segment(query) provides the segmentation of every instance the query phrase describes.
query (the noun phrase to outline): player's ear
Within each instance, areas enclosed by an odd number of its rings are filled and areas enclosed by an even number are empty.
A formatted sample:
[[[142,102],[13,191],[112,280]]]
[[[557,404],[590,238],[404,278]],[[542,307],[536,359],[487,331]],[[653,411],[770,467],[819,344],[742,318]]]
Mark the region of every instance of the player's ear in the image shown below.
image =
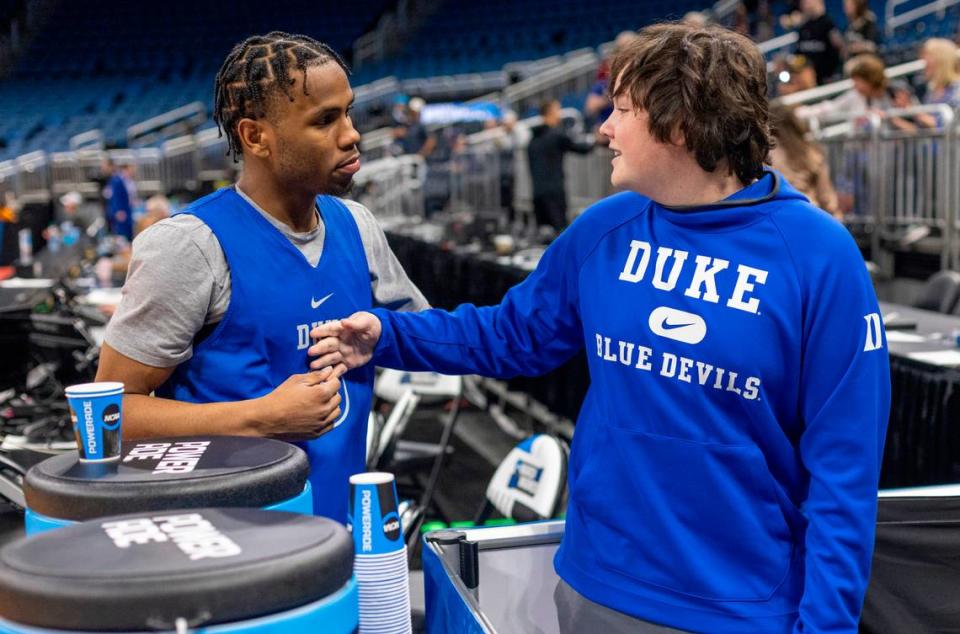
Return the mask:
[[[242,118],[237,123],[237,134],[244,153],[261,158],[267,158],[271,156],[274,136],[272,127],[269,123],[262,119],[257,120],[249,118]]]

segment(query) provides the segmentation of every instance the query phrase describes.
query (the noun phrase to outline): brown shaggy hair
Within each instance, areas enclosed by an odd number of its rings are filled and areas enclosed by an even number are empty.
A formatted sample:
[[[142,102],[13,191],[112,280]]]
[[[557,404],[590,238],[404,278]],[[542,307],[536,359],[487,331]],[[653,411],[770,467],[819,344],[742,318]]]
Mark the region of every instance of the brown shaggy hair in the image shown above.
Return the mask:
[[[643,28],[635,40],[618,52],[611,63],[611,97],[628,96],[634,108],[644,110],[648,115],[650,132],[660,143],[669,143],[681,135],[685,146],[705,172],[713,172],[721,165],[746,185],[760,176],[772,144],[769,127],[766,67],[763,56],[749,39],[729,30],[712,26],[700,28],[677,23],[664,23]]]

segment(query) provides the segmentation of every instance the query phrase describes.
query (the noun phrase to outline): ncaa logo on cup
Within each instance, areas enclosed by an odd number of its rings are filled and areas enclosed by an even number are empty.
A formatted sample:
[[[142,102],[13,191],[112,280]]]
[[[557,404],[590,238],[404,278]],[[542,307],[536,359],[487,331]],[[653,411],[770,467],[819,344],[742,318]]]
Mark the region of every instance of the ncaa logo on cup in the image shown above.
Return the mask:
[[[112,430],[119,424],[120,418],[120,409],[118,405],[114,404],[111,404],[104,408],[102,415],[104,428]]]
[[[400,522],[398,516],[390,512],[384,519],[383,528],[384,535],[389,541],[394,541],[400,536]]]

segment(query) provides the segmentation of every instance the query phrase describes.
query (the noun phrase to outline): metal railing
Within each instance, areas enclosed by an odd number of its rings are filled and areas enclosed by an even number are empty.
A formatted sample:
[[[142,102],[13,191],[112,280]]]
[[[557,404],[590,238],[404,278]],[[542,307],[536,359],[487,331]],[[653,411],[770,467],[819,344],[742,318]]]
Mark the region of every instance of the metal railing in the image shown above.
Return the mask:
[[[152,144],[171,134],[180,134],[192,131],[205,123],[208,119],[206,107],[202,102],[193,102],[131,126],[126,131],[128,146],[133,147]]]
[[[571,93],[581,92],[589,89],[595,80],[596,72],[600,59],[594,49],[583,49],[566,54],[565,62],[557,66],[550,68],[539,74],[505,88],[502,94],[502,102],[508,107],[521,113],[531,106],[537,106],[546,99],[559,98]]]
[[[379,221],[386,226],[408,220],[412,217],[422,216],[424,209],[424,185],[426,177],[426,161],[420,155],[408,155],[399,157],[389,157],[364,163],[354,179],[352,196],[376,214]]]
[[[957,184],[957,125],[954,110],[944,104],[885,111],[883,118],[873,115],[849,120],[846,125],[822,130],[817,137],[825,151],[832,178],[845,213],[844,221],[850,226],[863,226],[869,232],[873,260],[882,264],[892,263],[892,254],[908,228],[923,227],[930,230],[931,239],[939,244],[942,267],[958,266],[956,238],[960,224]],[[935,126],[914,125],[922,121]]]
[[[777,99],[780,103],[789,106],[812,103],[836,96],[853,88],[852,80],[845,79],[836,82],[786,95]],[[921,60],[916,60],[887,68],[884,73],[889,80],[914,74],[922,71],[925,67],[925,62]]]
[[[483,140],[478,142],[467,142],[465,147],[457,149],[453,152],[447,167],[450,185],[450,199],[448,205],[450,211],[488,212],[501,210],[501,188],[500,150],[494,140]]]
[[[799,35],[797,31],[792,31],[780,36],[775,37],[758,44],[757,47],[764,56],[769,54],[791,46],[799,40]]]
[[[35,202],[44,203],[49,201],[52,197],[50,167],[48,156],[45,152],[37,151],[20,156],[15,160],[17,171],[14,176],[15,186],[18,200],[22,203]]]
[[[102,131],[98,129],[94,129],[75,135],[69,139],[69,150],[91,149],[102,150],[105,146],[105,137]]]

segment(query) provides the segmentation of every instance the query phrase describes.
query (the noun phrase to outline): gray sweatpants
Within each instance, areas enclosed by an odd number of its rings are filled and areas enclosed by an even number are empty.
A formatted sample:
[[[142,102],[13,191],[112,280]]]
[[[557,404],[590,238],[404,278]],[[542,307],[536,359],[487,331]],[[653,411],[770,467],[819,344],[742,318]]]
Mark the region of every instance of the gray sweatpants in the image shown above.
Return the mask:
[[[561,634],[690,634],[691,633],[642,620],[593,602],[580,594],[561,579],[555,588],[554,596]]]

